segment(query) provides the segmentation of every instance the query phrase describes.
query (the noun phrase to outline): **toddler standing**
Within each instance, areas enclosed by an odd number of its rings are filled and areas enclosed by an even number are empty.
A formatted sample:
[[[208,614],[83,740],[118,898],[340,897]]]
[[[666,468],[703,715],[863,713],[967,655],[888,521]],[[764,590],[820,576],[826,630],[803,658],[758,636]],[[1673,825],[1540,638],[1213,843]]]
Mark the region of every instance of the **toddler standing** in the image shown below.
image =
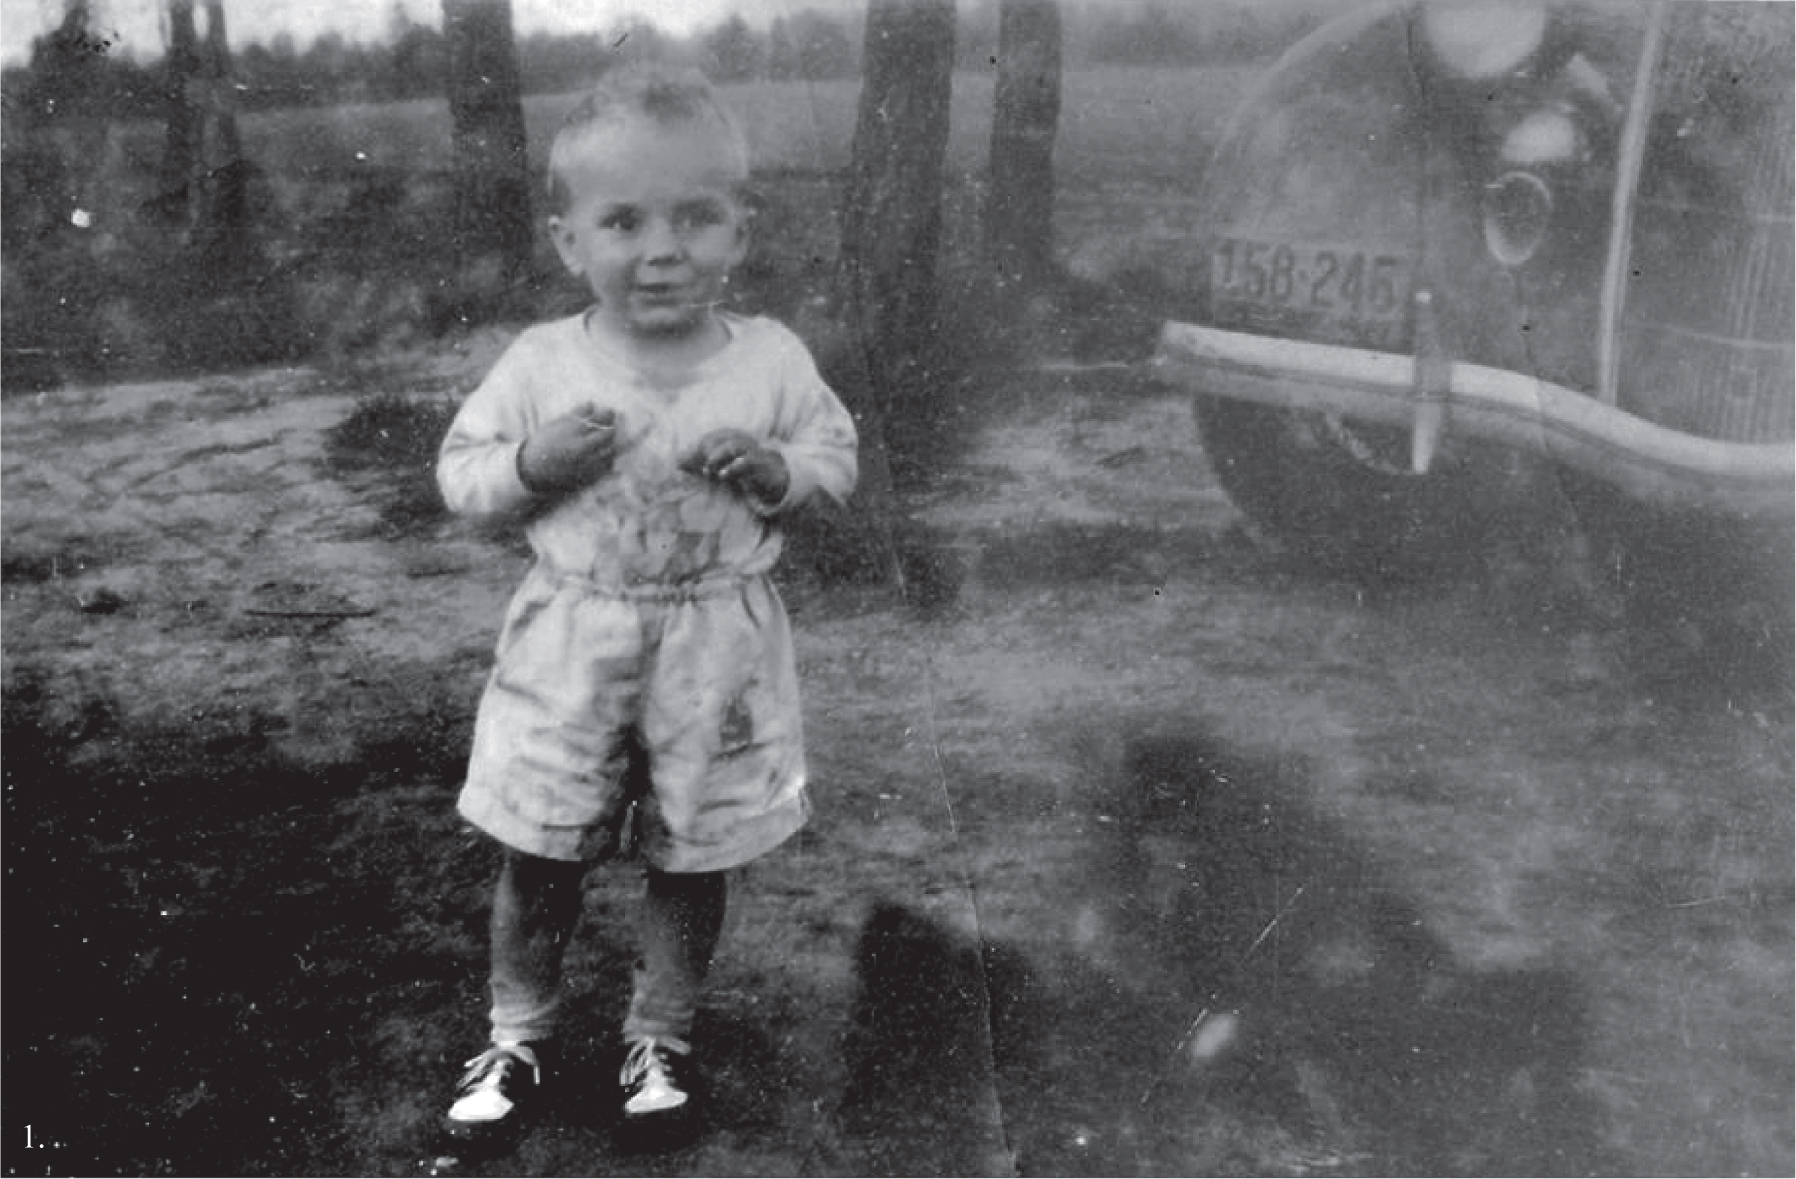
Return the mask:
[[[739,127],[699,75],[634,65],[614,70],[575,110],[551,146],[549,229],[561,259],[594,296],[583,314],[523,331],[462,407],[439,453],[438,480],[451,510],[476,518],[514,518],[524,526],[536,560],[508,608],[477,718],[460,813],[503,845],[491,919],[491,1046],[469,1064],[446,1120],[451,1135],[472,1139],[515,1125],[548,1080],[544,1048],[554,1035],[564,947],[581,912],[585,870],[617,852],[629,826],[648,868],[617,1100],[626,1120],[652,1123],[687,1112],[691,1023],[724,916],[727,871],[771,850],[802,827],[809,813],[794,654],[785,611],[768,577],[781,551],[781,518],[818,492],[842,500],[856,481],[855,426],[796,336],[775,321],[723,311],[720,299],[748,244],[747,147]]]

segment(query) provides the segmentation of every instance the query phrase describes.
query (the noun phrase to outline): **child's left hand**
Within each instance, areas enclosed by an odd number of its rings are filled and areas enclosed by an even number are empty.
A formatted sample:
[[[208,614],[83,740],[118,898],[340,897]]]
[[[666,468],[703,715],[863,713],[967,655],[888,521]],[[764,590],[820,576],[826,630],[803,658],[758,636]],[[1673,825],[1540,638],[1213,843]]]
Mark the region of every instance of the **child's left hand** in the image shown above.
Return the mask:
[[[785,461],[779,452],[764,446],[752,435],[740,430],[727,429],[715,431],[705,437],[683,465],[690,472],[725,483],[767,505],[778,505],[785,497],[790,480]]]

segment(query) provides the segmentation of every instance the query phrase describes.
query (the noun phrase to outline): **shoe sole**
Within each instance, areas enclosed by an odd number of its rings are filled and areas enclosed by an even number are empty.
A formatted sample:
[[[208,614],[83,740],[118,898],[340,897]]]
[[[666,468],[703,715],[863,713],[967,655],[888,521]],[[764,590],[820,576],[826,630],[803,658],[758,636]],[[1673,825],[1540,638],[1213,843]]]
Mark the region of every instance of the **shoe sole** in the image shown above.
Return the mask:
[[[635,1125],[649,1125],[684,1121],[691,1116],[692,1101],[688,1100],[680,1105],[661,1109],[636,1112],[625,1110],[621,1111],[621,1118],[624,1123]]]

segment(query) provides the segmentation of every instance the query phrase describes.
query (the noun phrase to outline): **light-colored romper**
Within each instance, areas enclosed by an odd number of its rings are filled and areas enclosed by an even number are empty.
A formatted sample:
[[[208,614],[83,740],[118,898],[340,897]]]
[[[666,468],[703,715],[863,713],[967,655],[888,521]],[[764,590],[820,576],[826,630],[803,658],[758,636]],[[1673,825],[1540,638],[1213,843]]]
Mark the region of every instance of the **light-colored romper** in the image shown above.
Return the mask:
[[[637,803],[636,837],[647,862],[669,872],[705,872],[733,867],[763,854],[800,829],[809,814],[794,652],[785,611],[768,575],[782,548],[779,516],[817,491],[844,499],[856,480],[855,426],[797,336],[773,320],[725,315],[730,342],[676,388],[661,388],[598,348],[578,315],[522,332],[462,407],[441,449],[436,473],[450,509],[472,517],[523,519],[536,561],[509,605],[479,712],[459,812],[499,841],[530,854],[564,860],[598,860],[615,853],[629,805]],[[619,451],[611,473],[562,500],[543,503],[520,482],[516,461],[523,440],[543,423],[588,404],[617,412]],[[727,486],[680,469],[704,436],[725,427],[747,431],[782,454],[790,476],[789,492],[779,505],[755,504]],[[628,768],[645,762],[647,782]]]

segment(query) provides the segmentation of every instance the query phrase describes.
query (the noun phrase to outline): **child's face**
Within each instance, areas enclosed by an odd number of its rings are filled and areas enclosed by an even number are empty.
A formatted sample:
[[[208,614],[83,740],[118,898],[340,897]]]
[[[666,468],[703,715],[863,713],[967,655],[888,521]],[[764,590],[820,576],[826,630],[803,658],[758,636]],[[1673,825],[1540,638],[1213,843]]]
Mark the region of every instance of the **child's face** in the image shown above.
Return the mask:
[[[668,128],[637,118],[588,130],[562,175],[569,195],[566,210],[548,221],[552,236],[566,267],[589,284],[605,327],[624,337],[684,339],[708,325],[730,271],[741,261],[747,249],[747,222],[735,191],[741,178],[729,162],[733,157],[723,133],[703,126]]]

